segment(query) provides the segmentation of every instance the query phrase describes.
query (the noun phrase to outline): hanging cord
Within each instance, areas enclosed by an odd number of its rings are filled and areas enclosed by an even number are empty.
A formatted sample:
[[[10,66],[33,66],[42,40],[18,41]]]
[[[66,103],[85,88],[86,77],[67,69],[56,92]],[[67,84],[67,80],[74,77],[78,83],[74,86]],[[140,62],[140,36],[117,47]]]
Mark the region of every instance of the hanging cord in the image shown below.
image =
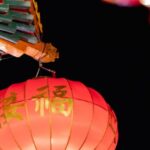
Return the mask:
[[[42,62],[40,60],[39,62],[39,68],[38,69],[35,77],[37,78],[39,74],[41,69],[42,69],[50,73],[52,73],[52,77],[55,78],[56,76],[56,71],[49,69],[43,66]]]
[[[13,58],[12,56],[6,57],[2,57],[6,55],[7,55],[7,54],[1,51],[0,52],[0,61],[1,61]]]
[[[13,57],[2,58],[0,55],[0,61],[7,60],[8,59],[12,59]]]
[[[42,55],[41,56],[38,61],[39,65],[37,72],[35,77],[38,77],[39,74],[41,69],[42,69],[50,73],[52,73],[52,77],[54,77],[55,79],[56,75],[56,71],[49,69],[43,66],[42,62],[40,60],[44,57]],[[46,46],[45,42],[42,49],[42,53],[43,54],[46,47]]]

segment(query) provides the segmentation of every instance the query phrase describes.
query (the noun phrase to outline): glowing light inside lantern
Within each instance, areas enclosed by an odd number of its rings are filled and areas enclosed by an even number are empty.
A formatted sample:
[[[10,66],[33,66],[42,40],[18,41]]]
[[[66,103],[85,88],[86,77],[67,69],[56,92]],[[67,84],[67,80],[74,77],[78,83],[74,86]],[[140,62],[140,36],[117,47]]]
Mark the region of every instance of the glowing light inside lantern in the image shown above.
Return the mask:
[[[150,0],[140,0],[141,4],[147,7],[150,7]]]
[[[120,6],[127,7],[132,7],[140,5],[139,4],[139,0],[103,0],[103,2],[105,2],[113,4]]]

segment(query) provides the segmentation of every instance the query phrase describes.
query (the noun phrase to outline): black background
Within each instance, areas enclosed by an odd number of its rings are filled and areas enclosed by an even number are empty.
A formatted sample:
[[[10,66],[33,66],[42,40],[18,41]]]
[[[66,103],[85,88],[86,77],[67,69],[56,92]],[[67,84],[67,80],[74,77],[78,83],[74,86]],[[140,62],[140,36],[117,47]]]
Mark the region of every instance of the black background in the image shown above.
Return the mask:
[[[57,77],[64,77],[73,80],[78,80],[89,86],[94,88],[102,94],[106,100],[112,107],[116,113],[118,119],[119,129],[119,141],[117,150],[144,150],[148,149],[145,135],[148,134],[148,109],[146,108],[148,101],[147,89],[149,78],[149,53],[148,55],[149,48],[150,26],[148,23],[148,9],[141,6],[132,8],[126,8],[104,4],[97,0],[89,0],[91,1],[79,0],[74,1],[68,0],[43,0],[38,2],[44,28],[43,40],[46,42],[52,42],[59,50],[61,58],[54,63],[46,64],[44,66],[53,69],[57,71]],[[34,77],[38,68],[38,63],[28,56],[24,56],[20,58],[14,58],[6,60],[0,62],[0,90],[16,82],[20,82]],[[41,70],[40,75],[50,75],[46,72]]]

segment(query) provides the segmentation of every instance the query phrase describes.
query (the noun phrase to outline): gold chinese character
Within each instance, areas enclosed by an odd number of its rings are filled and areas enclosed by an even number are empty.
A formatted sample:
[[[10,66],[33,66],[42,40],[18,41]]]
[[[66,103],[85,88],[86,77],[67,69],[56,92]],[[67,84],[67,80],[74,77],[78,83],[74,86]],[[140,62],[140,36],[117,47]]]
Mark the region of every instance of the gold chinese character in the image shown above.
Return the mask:
[[[37,95],[32,96],[32,100],[36,101],[35,102],[35,112],[39,112],[40,114],[40,116],[44,116],[45,114],[45,109],[49,109],[49,106],[50,102],[48,98],[48,86],[47,85],[45,86],[40,87],[37,89],[38,93]]]
[[[66,95],[67,91],[63,89],[67,87],[65,86],[61,86],[63,85],[59,86],[55,86],[56,90],[54,91],[53,92],[54,96],[57,97],[64,97]]]
[[[15,103],[17,98],[17,94],[13,92],[9,94],[11,95],[10,96],[5,98],[1,99],[2,104],[3,104],[2,108],[2,112],[0,116],[0,117],[3,121],[0,126],[2,127],[2,124],[5,124],[7,120],[8,121],[14,119],[21,120],[23,119],[22,115],[16,111],[19,109],[19,108],[24,106],[24,103]]]
[[[36,95],[32,96],[32,98],[41,98],[48,97],[48,86],[46,85],[47,86],[43,86],[37,89],[38,92],[40,92]]]
[[[50,106],[50,100],[47,98],[36,98],[32,100],[35,100],[35,112],[39,112],[41,117],[43,117],[45,115],[45,111],[46,109],[49,110]]]
[[[64,115],[65,116],[69,116],[72,111],[73,107],[73,100],[70,98],[65,98],[64,96],[66,95],[67,91],[67,90],[63,89],[67,86],[59,85],[61,86],[55,86],[56,89],[53,91],[54,97],[51,102],[49,98],[48,97],[48,89],[47,91],[48,86],[44,86],[37,89],[40,93],[39,93],[36,95],[32,97],[32,100],[36,101],[35,102],[35,112],[39,112],[41,117],[42,116],[46,115],[45,114],[45,110],[50,110],[54,113],[59,113]]]
[[[73,100],[70,98],[66,98],[62,99],[54,98],[52,102],[52,112],[54,113],[58,113],[62,114],[67,117],[68,116],[69,116],[72,111],[73,107]]]

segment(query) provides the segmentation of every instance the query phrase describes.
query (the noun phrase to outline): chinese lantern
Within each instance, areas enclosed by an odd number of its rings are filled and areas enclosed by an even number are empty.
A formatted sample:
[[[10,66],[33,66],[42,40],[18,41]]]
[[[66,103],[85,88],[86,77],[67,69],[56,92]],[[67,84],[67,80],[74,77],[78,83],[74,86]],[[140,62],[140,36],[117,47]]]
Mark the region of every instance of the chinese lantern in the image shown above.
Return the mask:
[[[80,150],[115,150],[116,144],[117,146],[118,136],[117,121],[115,115],[113,111],[100,94],[93,89],[87,87],[80,82],[67,80],[63,78],[58,78],[38,77],[40,78],[31,79],[21,83],[14,84],[4,90],[0,91],[0,150],[46,150]]]
[[[144,5],[144,6],[149,8],[150,6],[150,0],[140,0],[141,4]]]
[[[121,6],[129,7],[133,6],[137,6],[141,4],[140,3],[139,0],[102,0],[105,2],[118,5]]]

